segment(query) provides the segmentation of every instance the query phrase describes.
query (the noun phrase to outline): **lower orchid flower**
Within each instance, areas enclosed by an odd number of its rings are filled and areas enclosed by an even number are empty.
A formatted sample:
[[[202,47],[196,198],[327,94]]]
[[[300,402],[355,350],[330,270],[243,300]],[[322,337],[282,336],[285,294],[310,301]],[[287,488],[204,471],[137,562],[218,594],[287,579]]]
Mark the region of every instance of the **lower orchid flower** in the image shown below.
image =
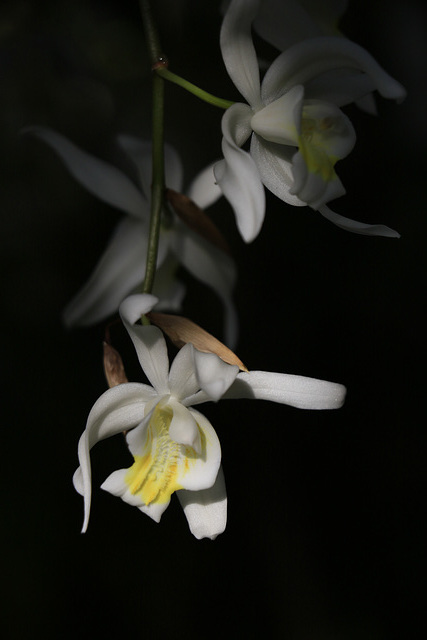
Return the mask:
[[[127,214],[118,224],[106,249],[87,282],[65,309],[64,318],[66,326],[91,325],[103,320],[117,311],[122,300],[137,289],[143,282],[145,273],[150,204],[147,196],[150,192],[151,178],[151,144],[126,135],[119,136],[118,143],[137,170],[138,186],[124,173],[115,167],[81,150],[61,135],[45,127],[29,127],[25,130],[47,143],[60,157],[73,177],[91,193],[103,201]],[[184,292],[184,286],[174,277],[177,266],[182,265],[193,276],[211,288],[222,301],[225,311],[224,330],[226,342],[233,347],[237,338],[237,315],[232,298],[232,293],[236,279],[235,265],[230,256],[184,224],[170,207],[169,214],[161,228],[158,256],[155,292],[160,299],[163,307],[169,310],[179,309]],[[188,196],[202,209],[212,205],[221,195],[221,191],[215,183],[212,164],[199,173],[187,189]],[[182,191],[183,175],[182,163],[173,148],[165,145],[165,171],[167,187],[177,192]]]
[[[260,0],[232,0],[223,20],[220,41],[223,58],[229,75],[248,104],[236,103],[227,109],[222,120],[224,159],[215,166],[215,176],[222,191],[233,207],[240,233],[248,243],[260,232],[265,212],[264,186],[285,202],[294,206],[309,206],[340,227],[361,234],[400,237],[397,232],[383,225],[371,225],[350,220],[331,211],[326,204],[346,192],[335,170],[336,162],[350,154],[356,139],[354,129],[341,107],[359,100],[377,90],[386,98],[401,100],[406,95],[403,87],[386,73],[367,51],[344,37],[336,36],[313,37],[296,42],[275,59],[260,83],[258,62],[250,30],[261,5]],[[250,138],[250,152],[241,148]]]
[[[78,452],[80,465],[74,476],[74,487],[84,498],[85,515],[82,532],[87,530],[91,500],[91,476],[90,449],[99,441],[124,431],[129,449],[135,460],[129,468],[115,471],[103,483],[102,488],[141,510],[158,523],[170,502],[172,493],[177,493],[192,532],[196,538],[214,538],[225,530],[227,515],[227,500],[224,478],[221,467],[221,447],[214,429],[206,417],[193,407],[199,404],[224,398],[248,398],[268,400],[305,409],[336,409],[343,404],[346,388],[339,384],[300,376],[258,371],[240,371],[238,365],[228,364],[215,354],[202,352],[189,343],[182,347],[169,367],[166,342],[159,327],[134,324],[157,303],[157,298],[149,294],[129,296],[120,306],[120,314],[136,350],[140,364],[151,384],[123,383],[109,389],[97,400],[89,415],[86,427],[79,441]]]

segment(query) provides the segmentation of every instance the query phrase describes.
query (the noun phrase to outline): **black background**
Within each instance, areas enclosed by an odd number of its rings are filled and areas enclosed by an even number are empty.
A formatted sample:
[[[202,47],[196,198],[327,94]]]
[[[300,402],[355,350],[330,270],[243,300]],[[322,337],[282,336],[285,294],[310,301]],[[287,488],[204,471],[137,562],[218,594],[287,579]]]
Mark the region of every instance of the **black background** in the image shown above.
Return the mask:
[[[358,133],[356,149],[336,167],[348,193],[331,207],[360,221],[384,223],[400,231],[402,239],[371,238],[345,233],[309,209],[290,208],[268,194],[266,219],[260,236],[246,246],[237,233],[232,212],[224,201],[208,210],[231,243],[240,273],[235,297],[242,322],[238,354],[250,369],[281,371],[343,382],[348,388],[347,404],[337,412],[306,412],[265,402],[235,401],[201,407],[220,437],[230,504],[227,531],[213,542],[192,538],[177,500],[173,500],[159,525],[97,488],[110,472],[130,462],[119,436],[101,444],[93,451],[93,506],[88,533],[80,535],[83,506],[70,481],[77,462],[76,446],[92,404],[106,388],[101,365],[103,326],[66,332],[61,323],[61,311],[90,274],[120,214],[93,198],[73,181],[51,150],[19,133],[22,127],[37,123],[54,128],[97,156],[120,163],[113,137],[118,133],[149,136],[150,78],[137,2],[62,0],[44,2],[18,0],[0,4],[2,262],[1,267],[3,400],[2,493],[4,606],[7,638],[125,638],[201,638],[226,633],[239,638],[251,633],[294,640],[381,640],[417,638],[424,597],[425,553],[425,461],[424,370],[426,230],[425,182],[427,25],[423,2],[352,2],[341,26],[347,35],[364,46],[409,90],[407,100],[399,106],[378,98],[378,118],[352,108],[347,111]],[[219,96],[239,99],[222,65],[218,42],[220,20],[217,2],[162,2],[157,9],[163,43],[174,70]],[[175,86],[167,86],[167,137],[183,157],[187,185],[199,168],[220,156],[220,110],[200,102]],[[221,337],[220,304],[202,286],[184,275],[189,286],[183,313]],[[118,328],[116,337],[128,360],[128,375],[137,381],[139,374],[125,337]]]

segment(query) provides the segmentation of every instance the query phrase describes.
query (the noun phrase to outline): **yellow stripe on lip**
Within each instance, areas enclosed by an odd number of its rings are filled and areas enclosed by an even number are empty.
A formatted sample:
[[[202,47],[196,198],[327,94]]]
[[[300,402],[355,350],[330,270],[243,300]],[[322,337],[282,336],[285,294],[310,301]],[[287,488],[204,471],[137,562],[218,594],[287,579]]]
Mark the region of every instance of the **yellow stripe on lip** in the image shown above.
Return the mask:
[[[183,445],[172,440],[169,435],[169,428],[173,415],[172,408],[166,404],[159,403],[154,411],[147,430],[147,435],[143,454],[134,456],[134,463],[129,469],[125,477],[125,481],[131,494],[139,496],[145,505],[155,502],[164,504],[169,501],[172,493],[183,488],[181,482],[182,478],[190,470],[190,461],[197,457],[192,447]]]

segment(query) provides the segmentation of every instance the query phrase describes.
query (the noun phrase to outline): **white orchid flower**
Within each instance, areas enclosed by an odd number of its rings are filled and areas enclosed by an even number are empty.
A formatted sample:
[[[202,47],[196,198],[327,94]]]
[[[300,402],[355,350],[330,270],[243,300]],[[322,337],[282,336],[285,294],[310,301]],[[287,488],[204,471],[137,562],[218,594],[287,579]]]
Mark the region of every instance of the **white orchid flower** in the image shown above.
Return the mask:
[[[151,385],[134,383],[124,383],[107,390],[97,401],[90,412],[85,430],[80,438],[78,452],[80,465],[73,478],[75,488],[84,498],[85,513],[82,532],[87,530],[91,500],[91,478],[90,449],[99,441],[124,431],[129,449],[134,458],[132,467],[113,472],[103,484],[102,488],[136,507],[158,522],[170,501],[172,493],[176,491],[182,505],[192,533],[198,538],[214,538],[226,528],[227,502],[224,478],[221,469],[221,450],[218,438],[211,424],[194,406],[210,400],[217,401],[221,398],[248,398],[268,400],[305,409],[335,409],[343,404],[346,388],[339,384],[305,377],[260,371],[240,372],[237,365],[227,364],[215,354],[198,351],[189,342],[180,350],[169,369],[167,349],[161,330],[154,326],[135,325],[142,315],[148,313],[157,302],[156,296],[139,294],[128,297],[121,305],[120,314],[134,345],[141,365]]]
[[[127,214],[125,218],[117,225],[110,242],[88,281],[66,308],[64,314],[66,326],[91,325],[103,320],[117,311],[122,300],[142,284],[145,273],[148,232],[150,213],[149,199],[151,180],[151,144],[127,135],[118,136],[118,142],[137,170],[138,186],[124,173],[115,167],[81,150],[61,135],[45,127],[30,127],[25,130],[33,134],[46,143],[57,153],[73,177],[90,192],[101,200]],[[237,338],[237,315],[232,297],[236,276],[235,265],[231,258],[211,243],[192,231],[174,214],[169,225],[162,225],[159,243],[155,292],[161,300],[161,306],[171,311],[179,309],[184,293],[184,285],[175,279],[175,270],[180,263],[196,278],[211,288],[221,300],[225,309],[224,329],[226,342],[233,347]],[[187,191],[189,197],[202,209],[214,203],[222,194],[214,179],[213,165],[209,165],[193,180]],[[165,145],[165,170],[167,187],[178,192],[182,192],[183,176],[182,163],[173,148]]]
[[[339,108],[377,89],[385,98],[403,99],[405,92],[401,85],[389,76],[363,48],[342,37],[320,37],[307,39],[292,46],[276,58],[260,83],[258,62],[251,35],[251,26],[259,8],[260,0],[232,0],[223,21],[220,39],[223,58],[229,75],[247,103],[235,103],[225,112],[222,121],[224,159],[217,164],[214,170],[218,184],[235,211],[237,224],[243,238],[248,242],[255,238],[261,228],[265,211],[263,185],[285,202],[294,206],[309,206],[340,227],[362,234],[398,237],[398,233],[382,225],[369,225],[349,220],[333,212],[326,206],[329,201],[344,194],[345,190],[335,171],[335,163],[349,154],[355,143],[355,132],[349,120]],[[250,154],[241,148],[250,137]]]

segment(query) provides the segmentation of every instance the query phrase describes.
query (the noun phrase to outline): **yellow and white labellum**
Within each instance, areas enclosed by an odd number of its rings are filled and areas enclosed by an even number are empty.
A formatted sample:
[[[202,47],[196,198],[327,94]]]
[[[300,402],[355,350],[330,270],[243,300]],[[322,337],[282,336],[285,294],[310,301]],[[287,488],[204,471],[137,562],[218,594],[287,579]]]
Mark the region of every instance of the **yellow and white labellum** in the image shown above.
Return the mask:
[[[141,455],[134,455],[134,463],[125,476],[125,480],[131,494],[140,498],[143,504],[148,505],[153,502],[168,503],[173,492],[183,488],[181,481],[189,470],[197,455],[195,449],[190,446],[171,439],[169,431],[174,415],[172,406],[160,402],[154,410],[146,432],[146,440]],[[202,448],[202,437],[194,420],[190,415],[198,431],[198,448]],[[188,413],[187,409],[180,405]]]
[[[311,173],[319,174],[323,181],[327,182],[336,179],[336,174],[334,168],[335,162],[349,154],[355,144],[355,135],[354,130],[349,120],[335,105],[313,101],[305,101],[302,111],[301,126],[301,132],[298,138],[299,151],[304,159],[307,169]]]
[[[128,469],[122,469],[112,473],[101,487],[132,505],[138,507],[158,522],[162,514],[169,504],[172,493],[181,489],[187,489],[194,491],[210,488],[215,482],[221,459],[220,445],[214,429],[203,415],[194,410],[189,410],[172,397],[166,396],[155,407],[141,424],[127,434],[127,442],[134,459],[133,465]]]

